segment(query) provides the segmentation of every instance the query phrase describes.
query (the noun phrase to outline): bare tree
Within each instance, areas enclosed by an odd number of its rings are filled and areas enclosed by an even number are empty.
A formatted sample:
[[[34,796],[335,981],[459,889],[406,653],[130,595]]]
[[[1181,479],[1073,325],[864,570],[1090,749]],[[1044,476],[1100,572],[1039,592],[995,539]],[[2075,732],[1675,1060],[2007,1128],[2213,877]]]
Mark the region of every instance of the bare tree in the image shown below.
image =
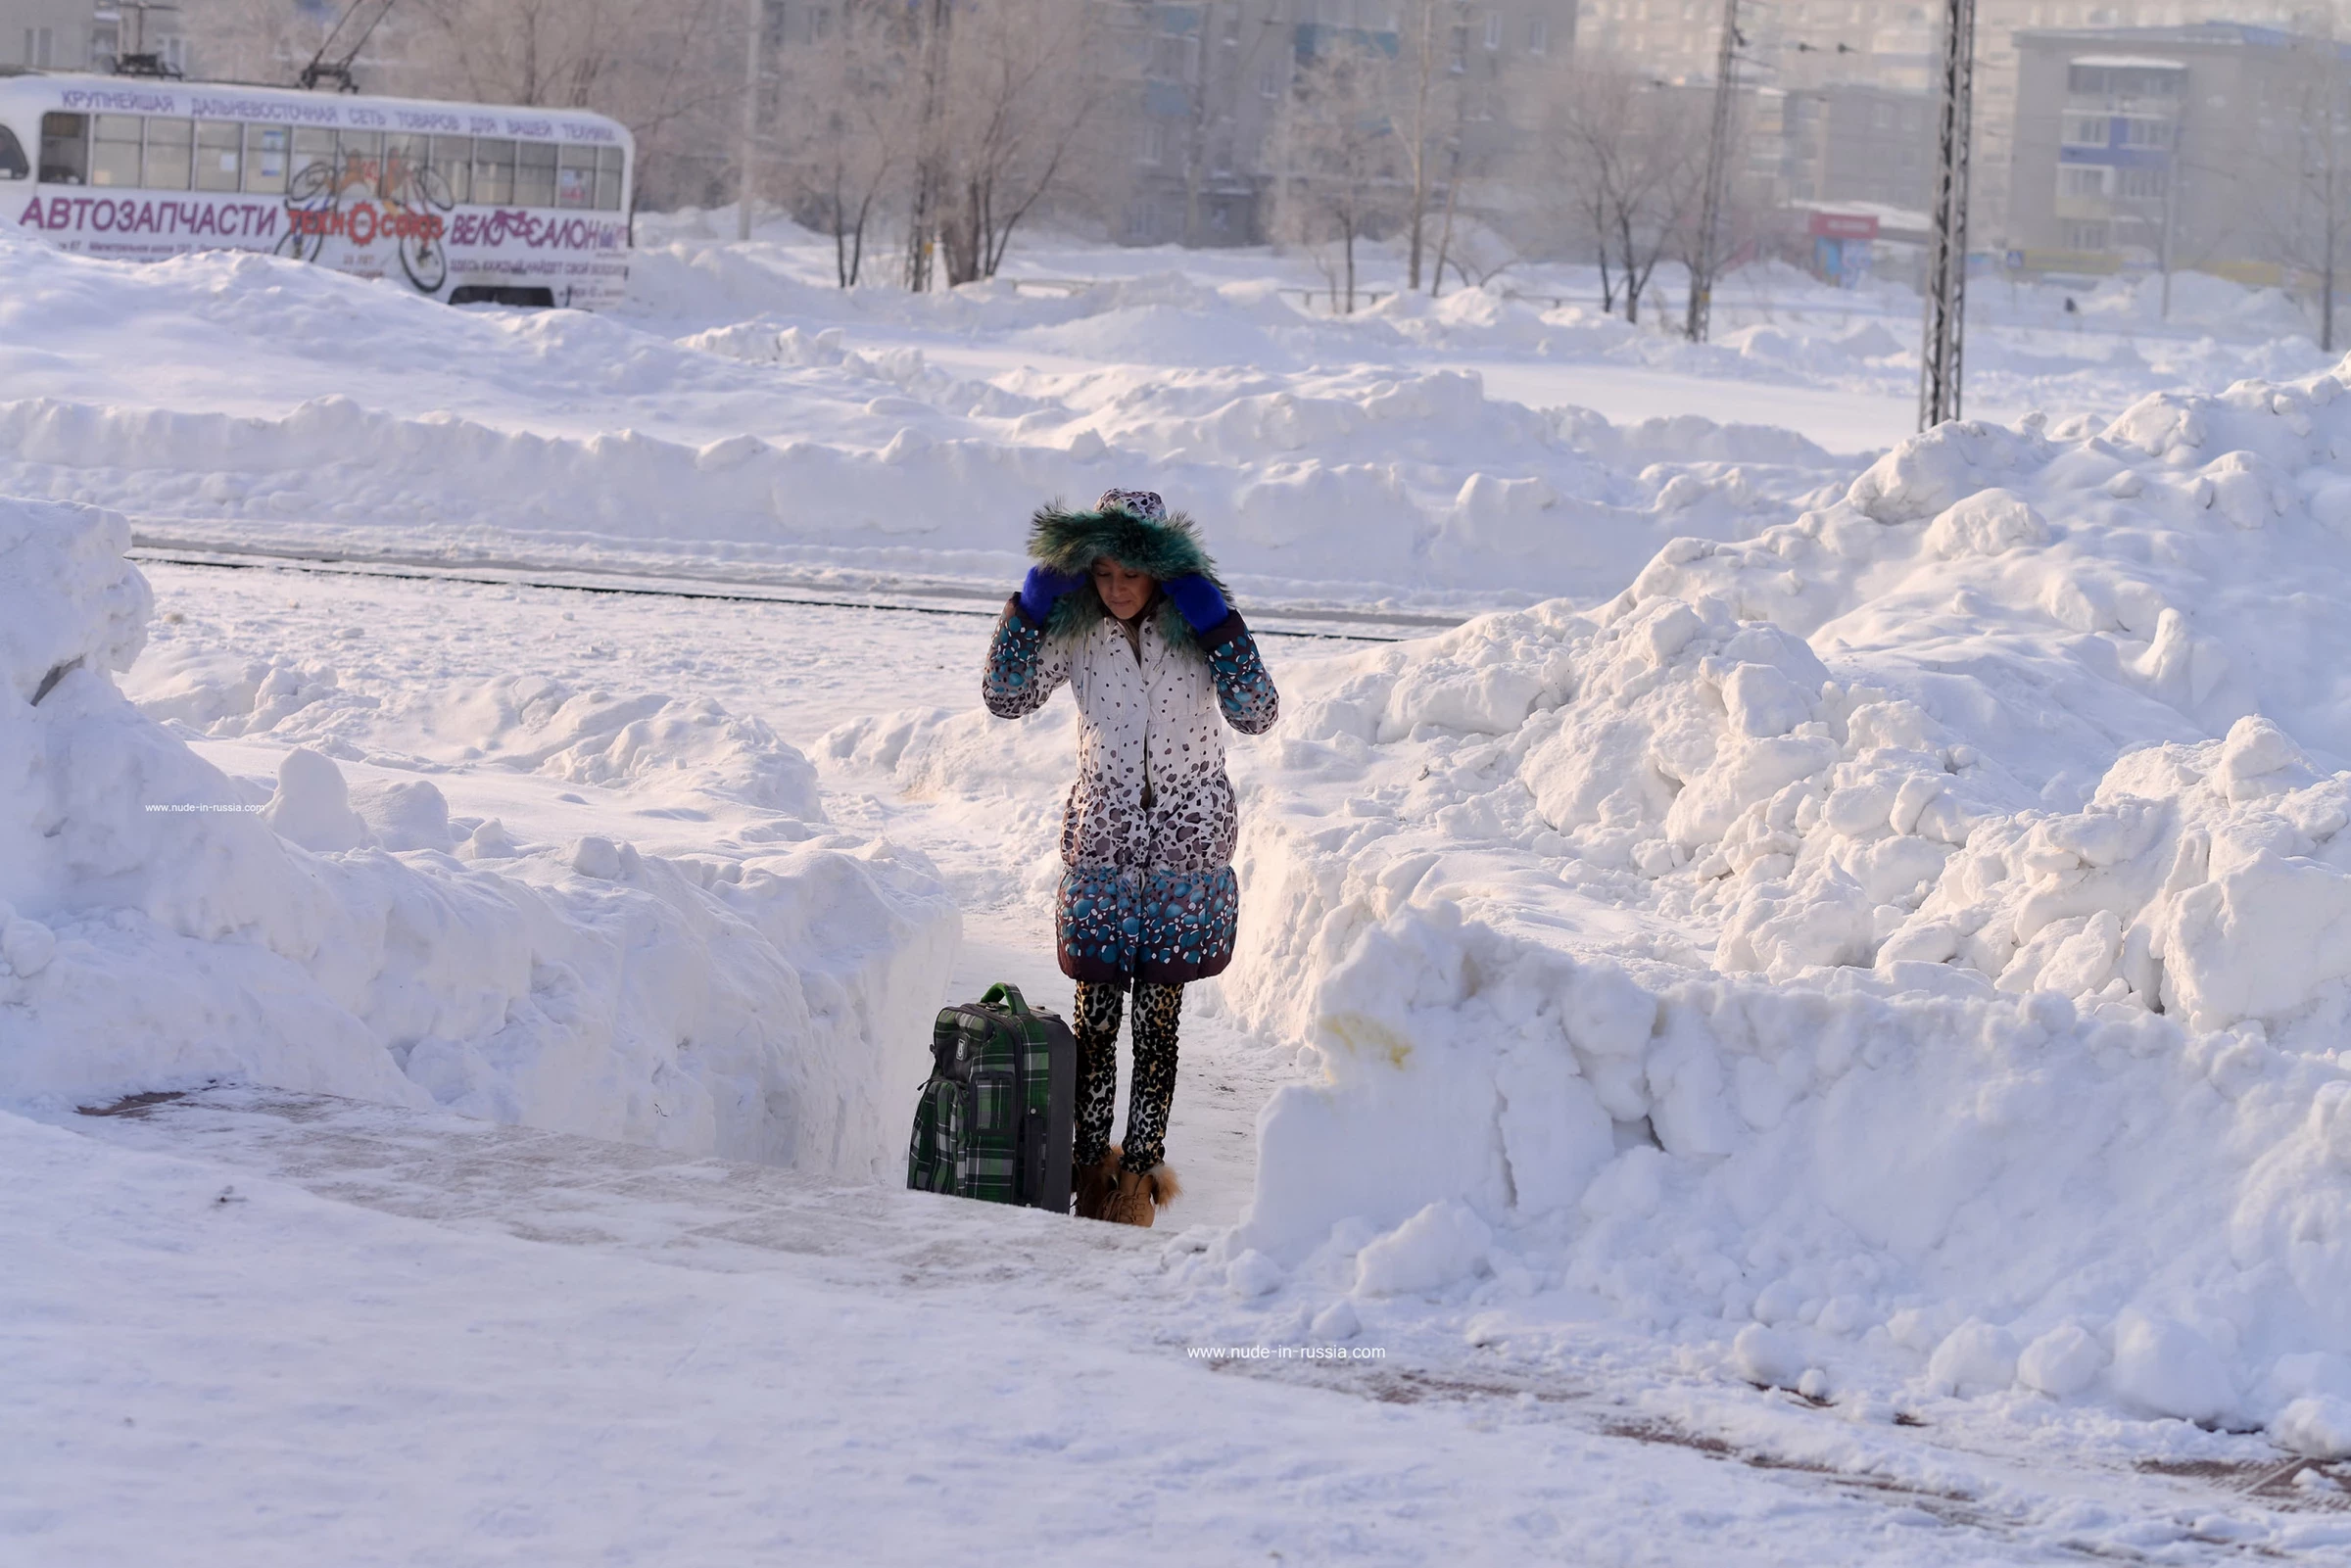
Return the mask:
[[[849,0],[824,29],[782,52],[771,139],[777,144],[781,193],[798,220],[835,240],[837,283],[846,289],[861,282],[873,228],[890,203],[893,184],[908,175],[920,127],[916,36],[898,9],[883,0]]]
[[[744,89],[739,63],[743,29],[740,0],[674,0],[653,11],[626,0],[413,0],[402,37],[408,70],[420,75],[432,92],[487,102],[597,109],[625,122],[638,141],[639,186],[661,183],[670,164],[699,161],[706,147],[733,145],[725,121],[739,109]]]
[[[1284,241],[1304,245],[1315,256],[1328,283],[1334,308],[1353,313],[1359,292],[1356,247],[1386,220],[1399,186],[1396,140],[1386,110],[1388,61],[1373,48],[1342,45],[1332,48],[1301,71],[1276,128],[1280,166],[1276,192],[1277,229]]]
[[[2255,194],[2257,216],[2276,259],[2311,279],[2321,350],[2327,353],[2336,351],[2336,301],[2345,264],[2351,258],[2351,159],[2346,159],[2351,113],[2347,113],[2345,72],[2338,46],[2327,37],[2296,42],[2290,113],[2264,118],[2264,153],[2275,177]]]
[[[1452,119],[1437,126],[1444,162],[1442,176],[1443,200],[1433,261],[1426,280],[1432,298],[1440,294],[1449,263],[1467,285],[1479,285],[1511,263],[1517,252],[1486,222],[1497,214],[1488,205],[1498,193],[1507,207],[1523,209],[1527,192],[1555,187],[1558,173],[1554,165],[1526,157],[1533,140],[1528,131],[1551,89],[1544,69],[1523,64],[1507,70],[1500,50],[1480,50],[1483,60],[1473,64],[1462,35],[1455,36],[1463,49],[1458,89],[1448,95]],[[1477,235],[1476,257],[1466,254],[1465,231]]]
[[[1601,268],[1605,309],[1613,309],[1620,298],[1627,322],[1638,323],[1640,301],[1659,261],[1668,254],[1694,215],[1703,175],[1704,123],[1673,90],[1649,85],[1620,65],[1599,61],[1561,75],[1543,139],[1558,162]]]
[[[947,48],[943,197],[935,225],[950,285],[995,275],[1018,223],[1058,188],[1077,160],[1080,141],[1108,102],[1107,39],[1096,8],[1082,0],[995,0],[957,16]]]
[[[189,36],[200,39],[204,74],[238,81],[292,84],[298,71],[317,51],[334,20],[334,13],[315,12],[267,0],[184,0],[183,22]],[[388,38],[379,31],[362,57],[362,70],[398,52],[400,35],[397,26]],[[403,82],[373,81],[368,84],[378,90],[401,90]]]
[[[1397,95],[1402,113],[1394,119],[1407,181],[1407,288],[1416,291],[1421,287],[1432,191],[1439,166],[1458,163],[1459,138],[1444,133],[1461,129],[1464,97],[1459,78],[1466,73],[1467,13],[1462,0],[1409,0]]]

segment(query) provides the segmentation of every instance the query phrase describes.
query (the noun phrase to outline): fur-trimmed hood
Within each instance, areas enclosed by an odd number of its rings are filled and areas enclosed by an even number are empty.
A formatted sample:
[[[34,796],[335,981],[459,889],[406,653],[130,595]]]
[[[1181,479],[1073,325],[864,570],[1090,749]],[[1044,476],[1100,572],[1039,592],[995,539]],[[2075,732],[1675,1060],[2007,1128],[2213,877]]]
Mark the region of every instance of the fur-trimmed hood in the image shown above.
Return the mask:
[[[1040,507],[1032,516],[1028,545],[1031,558],[1054,570],[1087,577],[1082,586],[1058,599],[1044,629],[1050,637],[1074,637],[1088,630],[1108,613],[1089,578],[1095,562],[1104,556],[1165,582],[1188,575],[1202,575],[1225,592],[1192,521],[1180,512],[1148,519],[1117,506],[1075,512],[1054,504]],[[1174,646],[1196,646],[1196,637],[1163,593],[1157,604],[1161,634]]]

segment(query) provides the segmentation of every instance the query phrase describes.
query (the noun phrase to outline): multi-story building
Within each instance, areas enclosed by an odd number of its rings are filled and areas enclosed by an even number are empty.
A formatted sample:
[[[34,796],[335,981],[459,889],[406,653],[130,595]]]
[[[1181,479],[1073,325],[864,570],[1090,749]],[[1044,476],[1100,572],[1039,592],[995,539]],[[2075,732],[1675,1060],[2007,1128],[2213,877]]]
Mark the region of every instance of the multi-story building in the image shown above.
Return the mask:
[[[1741,81],[1759,87],[1808,87],[1855,80],[1895,88],[1924,88],[1934,54],[1933,9],[1916,3],[1894,4],[1891,0],[1739,0]],[[1723,0],[1585,0],[1577,29],[1581,47],[1625,61],[1664,81],[1709,81],[1717,65]]]
[[[2025,31],[2016,35],[2019,69],[2007,232],[2009,247],[2028,268],[2093,271],[2135,265],[2213,270],[2270,282],[2318,265],[2351,179],[2351,48],[2328,40],[2232,22],[2162,27]]]
[[[33,69],[85,70],[91,66],[92,8],[88,0],[0,0],[0,64]]]
[[[1797,90],[1844,83],[1921,92],[1930,88],[1940,49],[1941,8],[1928,0],[1740,0],[1741,80],[1751,87]],[[1970,245],[1992,250],[2010,244],[2009,186],[2019,101],[2019,33],[2026,30],[2182,26],[2211,16],[2214,7],[2191,0],[1978,0]],[[1720,35],[1721,0],[1585,0],[1578,32],[1583,48],[1619,57],[1663,80],[1710,80]],[[2234,22],[2289,28],[2314,8],[2313,0],[2230,0],[2226,11]]]
[[[101,70],[157,70],[184,75],[190,65],[189,45],[182,26],[182,7],[174,3],[149,3],[145,0],[101,0],[92,13],[92,67]]]
[[[1400,70],[1426,54],[1447,90],[1470,94],[1464,136],[1483,152],[1498,151],[1511,133],[1508,118],[1473,104],[1480,93],[1493,98],[1505,73],[1565,63],[1575,46],[1576,0],[1161,0],[1143,7],[1142,114],[1134,149],[1137,178],[1118,229],[1131,243],[1247,244],[1268,238],[1270,194],[1280,155],[1275,132],[1300,71],[1337,50],[1362,50],[1399,61]]]
[[[1833,82],[1780,92],[1775,125],[1758,125],[1758,131],[1776,130],[1778,194],[1782,203],[1799,206],[1853,203],[1920,213],[1929,205],[1934,148],[1930,99],[1925,92],[1861,82]]]
[[[186,71],[189,57],[178,6],[133,0],[109,0],[93,5],[92,0],[0,0],[0,65],[35,70],[113,71],[125,56],[146,56],[171,71]]]
[[[1974,112],[1975,136],[1971,176],[1971,250],[2014,249],[2023,240],[2011,214],[2010,180],[2018,159],[2017,129],[2035,117],[2040,83],[2028,92],[2022,80],[2020,39],[2031,32],[2179,28],[2202,23],[2221,7],[2189,0],[1978,0]],[[2225,9],[2233,23],[2288,28],[2320,8],[2311,0],[2229,0]]]

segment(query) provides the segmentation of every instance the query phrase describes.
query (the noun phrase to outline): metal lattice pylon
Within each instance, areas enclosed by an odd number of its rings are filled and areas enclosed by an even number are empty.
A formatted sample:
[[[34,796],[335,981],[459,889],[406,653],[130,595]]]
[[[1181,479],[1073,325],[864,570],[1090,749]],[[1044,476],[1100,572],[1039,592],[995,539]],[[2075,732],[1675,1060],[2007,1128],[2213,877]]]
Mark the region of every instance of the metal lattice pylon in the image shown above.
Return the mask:
[[[1918,426],[1921,431],[1961,415],[1964,306],[1967,260],[1967,214],[1976,0],[1943,0],[1938,110],[1939,159],[1927,270]]]

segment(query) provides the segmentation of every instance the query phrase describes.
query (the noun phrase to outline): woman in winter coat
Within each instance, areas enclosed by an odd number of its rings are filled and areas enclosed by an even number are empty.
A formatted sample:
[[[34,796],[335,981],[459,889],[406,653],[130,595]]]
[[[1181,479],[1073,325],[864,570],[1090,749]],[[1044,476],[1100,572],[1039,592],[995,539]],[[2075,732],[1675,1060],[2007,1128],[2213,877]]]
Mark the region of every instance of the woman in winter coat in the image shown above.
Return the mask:
[[[1089,511],[1038,510],[1028,543],[1034,565],[998,621],[983,681],[990,712],[1011,719],[1035,711],[1066,682],[1080,710],[1079,776],[1067,800],[1061,842],[1065,870],[1057,900],[1057,948],[1062,971],[1077,981],[1078,1109],[1074,1154],[1079,1214],[1146,1226],[1178,1189],[1163,1150],[1175,1079],[1182,985],[1223,972],[1232,955],[1237,912],[1235,796],[1224,770],[1221,724],[1254,736],[1276,720],[1277,695],[1243,619],[1230,608],[1192,524],[1150,492],[1111,490]],[[1124,1146],[1109,1145],[1116,1087],[1116,1044],[1124,997],[1130,991],[1133,1063]]]

